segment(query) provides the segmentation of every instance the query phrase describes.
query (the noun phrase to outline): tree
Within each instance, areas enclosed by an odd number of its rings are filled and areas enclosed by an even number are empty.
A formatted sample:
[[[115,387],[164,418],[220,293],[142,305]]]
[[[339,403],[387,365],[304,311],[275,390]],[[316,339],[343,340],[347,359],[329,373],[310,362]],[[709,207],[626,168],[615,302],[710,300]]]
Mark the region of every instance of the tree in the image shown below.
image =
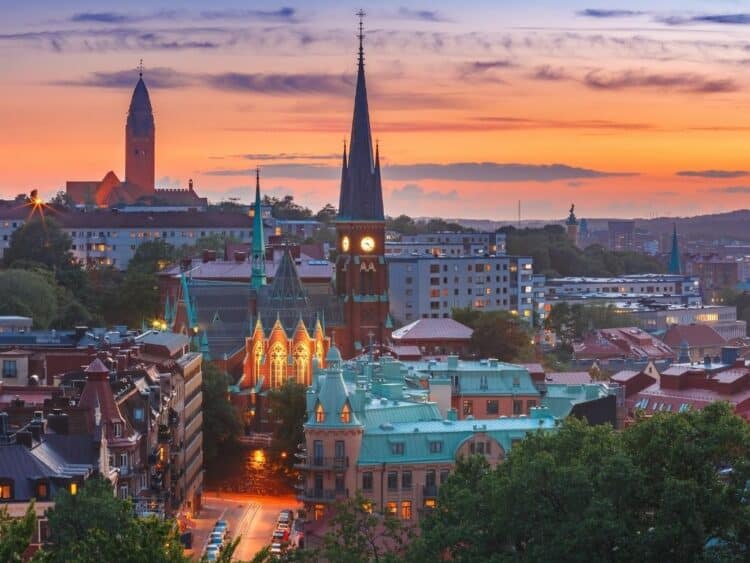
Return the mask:
[[[30,545],[37,522],[34,502],[32,501],[29,505],[23,518],[14,518],[9,515],[6,507],[0,504],[0,561],[7,562],[19,561],[24,561],[23,554]]]
[[[536,432],[514,446],[503,463],[491,470],[479,461],[460,462],[440,492],[438,507],[423,523],[422,533],[406,559],[411,561],[446,560],[462,562],[499,561],[609,561],[613,562],[662,561],[719,561],[706,545],[719,544],[723,561],[744,561],[750,541],[750,512],[747,507],[750,443],[750,428],[724,403],[715,403],[700,411],[676,414],[660,413],[616,433],[609,425],[591,426],[576,418],[567,418],[555,432]]]
[[[135,515],[130,502],[118,499],[113,495],[112,484],[104,478],[95,477],[88,480],[75,495],[66,490],[61,490],[55,498],[55,506],[47,511],[50,533],[50,542],[39,556],[39,560],[48,563],[75,561],[82,563],[105,561],[119,561],[125,563],[148,561],[167,563],[183,563],[189,561],[183,555],[175,523],[169,520],[163,521],[155,517],[140,518]]]
[[[72,199],[65,190],[60,190],[49,200],[48,204],[58,209],[67,209],[74,206],[74,204]]]
[[[336,503],[333,508],[328,531],[324,536],[322,548],[315,551],[313,560],[334,563],[358,563],[370,561],[394,562],[399,560],[398,554],[403,551],[413,532],[404,526],[396,516],[386,513],[377,512],[374,503],[358,492],[346,501]]]
[[[139,245],[136,251],[128,264],[128,271],[136,269],[153,274],[161,270],[176,259],[177,255],[174,247],[162,239],[156,239],[156,240],[145,242]]]
[[[221,446],[230,442],[242,433],[242,422],[236,410],[229,400],[229,376],[211,362],[204,362],[202,369],[203,419],[204,457],[208,462],[217,456]]]
[[[263,205],[270,205],[272,208],[272,216],[277,219],[298,220],[308,219],[312,217],[312,211],[309,209],[296,203],[292,195],[285,195],[282,200],[275,197],[264,196],[263,201]]]
[[[332,204],[328,203],[315,214],[314,218],[319,221],[325,225],[331,224],[336,218],[338,214],[338,210]]]
[[[71,251],[71,239],[64,233],[53,219],[49,218],[43,220],[35,216],[13,232],[10,238],[9,247],[4,251],[3,260],[6,267],[12,267],[15,262],[21,260],[27,260],[42,264],[53,271],[60,269],[64,270],[70,269],[73,264],[73,257]]]
[[[306,420],[306,405],[305,386],[288,378],[280,388],[269,391],[268,396],[269,407],[274,424],[274,434],[273,451],[283,459],[290,468],[295,459],[293,454],[297,452],[299,444],[305,441],[303,425]],[[282,451],[287,455],[281,456]]]
[[[12,269],[0,272],[0,315],[15,315],[31,317],[36,328],[47,329],[58,315],[59,309],[56,291],[50,276],[41,272]]]

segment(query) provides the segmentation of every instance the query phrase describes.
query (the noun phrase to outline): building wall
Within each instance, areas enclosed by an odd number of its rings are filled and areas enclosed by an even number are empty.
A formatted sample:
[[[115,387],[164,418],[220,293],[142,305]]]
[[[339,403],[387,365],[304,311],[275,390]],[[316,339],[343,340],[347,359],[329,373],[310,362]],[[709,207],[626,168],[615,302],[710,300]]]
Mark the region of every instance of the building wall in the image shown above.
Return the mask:
[[[531,320],[534,308],[533,299],[533,262],[531,258],[507,256],[489,256],[485,257],[389,257],[391,315],[397,320],[407,323],[420,318],[449,318],[452,309],[469,307],[486,311],[503,310],[514,312],[523,318]]]
[[[181,415],[184,426],[184,436],[182,457],[184,472],[185,508],[190,512],[194,513],[200,510],[203,485],[203,442],[202,425],[203,421],[202,404],[202,355],[193,353],[181,358],[178,362],[179,369],[185,382],[184,409]]]
[[[471,416],[476,419],[487,419],[525,415],[530,414],[530,408],[540,406],[540,395],[521,395],[515,396],[483,394],[479,395],[468,395],[462,394],[452,396],[452,406],[456,411],[459,419],[463,420]],[[491,408],[497,403],[497,412],[492,412]]]

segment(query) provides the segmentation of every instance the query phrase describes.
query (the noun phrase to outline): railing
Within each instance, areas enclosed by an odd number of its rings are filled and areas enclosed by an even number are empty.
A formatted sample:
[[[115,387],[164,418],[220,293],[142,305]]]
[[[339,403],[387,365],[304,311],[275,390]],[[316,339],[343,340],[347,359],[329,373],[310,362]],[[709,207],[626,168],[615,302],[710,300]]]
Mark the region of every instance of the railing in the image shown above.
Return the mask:
[[[301,461],[295,464],[295,467],[301,469],[342,471],[349,467],[349,457],[330,457],[314,456],[305,456]]]
[[[299,496],[300,500],[311,502],[332,502],[338,499],[348,498],[349,494],[348,489],[339,490],[319,489],[306,489],[301,492]]]

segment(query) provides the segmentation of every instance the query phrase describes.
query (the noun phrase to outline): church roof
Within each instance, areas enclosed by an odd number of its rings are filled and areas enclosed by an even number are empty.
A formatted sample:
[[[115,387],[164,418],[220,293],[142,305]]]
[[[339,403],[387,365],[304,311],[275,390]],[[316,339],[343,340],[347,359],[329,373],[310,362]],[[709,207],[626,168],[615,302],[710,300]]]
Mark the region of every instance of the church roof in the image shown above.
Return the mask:
[[[271,284],[269,294],[270,299],[280,307],[288,307],[298,305],[305,305],[307,302],[306,294],[303,288],[293,259],[289,251],[285,250],[282,255],[281,261]]]
[[[365,77],[362,22],[360,22],[358,69],[348,163],[344,152],[345,163],[342,167],[342,179],[338,219],[343,220],[384,220],[382,189],[378,157],[373,158],[373,146],[370,123]]]
[[[146,136],[151,134],[154,129],[154,122],[151,104],[149,94],[142,76],[141,76],[137,83],[132,96],[127,119],[127,127],[137,136]]]

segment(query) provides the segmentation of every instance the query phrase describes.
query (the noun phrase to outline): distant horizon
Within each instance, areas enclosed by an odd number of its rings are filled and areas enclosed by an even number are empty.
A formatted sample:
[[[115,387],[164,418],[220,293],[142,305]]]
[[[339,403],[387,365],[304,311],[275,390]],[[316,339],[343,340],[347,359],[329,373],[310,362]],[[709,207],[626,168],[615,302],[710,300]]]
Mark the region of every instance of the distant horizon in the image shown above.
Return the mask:
[[[518,198],[524,201],[523,213],[536,217],[565,217],[570,203],[577,202],[582,217],[649,218],[655,209],[670,216],[692,216],[741,209],[750,192],[750,171],[746,149],[750,118],[745,107],[750,81],[745,75],[750,7],[698,0],[630,1],[624,9],[598,9],[580,0],[541,0],[515,5],[468,3],[460,8],[445,0],[437,0],[425,8],[410,1],[387,2],[371,9],[365,19],[365,57],[373,136],[379,139],[386,213],[456,215],[514,222]],[[71,180],[100,180],[110,169],[123,178],[125,115],[141,58],[155,114],[157,185],[167,188],[185,187],[191,177],[198,193],[213,200],[235,196],[250,202],[254,166],[261,166],[263,192],[270,195],[293,194],[297,202],[315,209],[337,201],[342,147],[349,134],[354,91],[357,4],[291,1],[269,7],[266,1],[216,0],[208,11],[198,0],[134,0],[125,7],[116,2],[42,1],[9,6],[0,25],[0,51],[7,66],[0,80],[5,94],[0,120],[9,134],[0,139],[0,196],[9,197],[35,189],[48,198]]]

